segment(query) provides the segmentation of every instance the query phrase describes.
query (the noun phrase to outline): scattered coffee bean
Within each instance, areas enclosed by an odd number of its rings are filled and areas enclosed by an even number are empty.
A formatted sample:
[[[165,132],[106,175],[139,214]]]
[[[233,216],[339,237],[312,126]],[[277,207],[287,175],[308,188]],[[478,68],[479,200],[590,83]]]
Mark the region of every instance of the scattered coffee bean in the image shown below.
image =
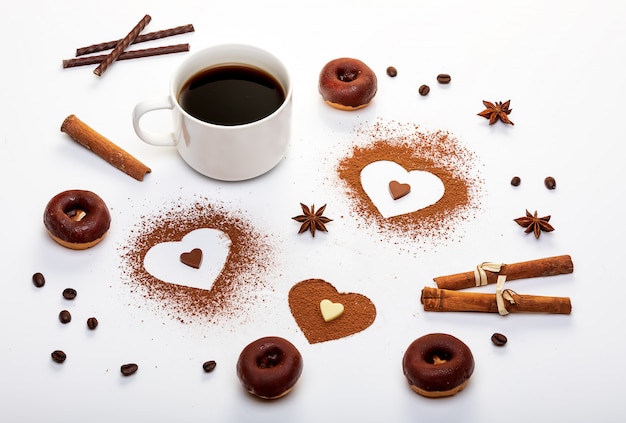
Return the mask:
[[[34,273],[32,277],[32,281],[35,286],[39,288],[44,286],[45,284],[45,278],[43,274],[38,272],[36,273]]]
[[[442,84],[446,84],[450,83],[451,79],[451,76],[448,74],[439,74],[437,77],[437,81]]]
[[[395,67],[391,66],[386,69],[386,71],[387,75],[391,77],[396,77],[397,75],[397,70]]]
[[[507,342],[507,337],[504,335],[500,333],[494,333],[491,338],[492,341],[494,345],[499,346],[504,346]]]
[[[58,363],[63,363],[66,359],[66,354],[61,350],[56,350],[52,352],[51,355],[52,360]]]
[[[521,182],[521,178],[517,176],[514,176],[511,180],[511,182],[510,182],[512,186],[519,186]]]
[[[72,300],[77,296],[77,292],[75,289],[71,288],[65,288],[62,294],[65,299]]]
[[[210,360],[203,363],[203,368],[205,372],[212,372],[216,367],[216,363],[214,360]]]
[[[87,319],[87,327],[92,330],[96,329],[96,328],[98,325],[98,321],[95,317],[91,317]]]
[[[59,319],[61,323],[66,324],[70,322],[71,320],[71,313],[67,310],[62,310],[59,314]]]
[[[125,364],[121,366],[120,370],[123,376],[128,376],[132,375],[137,372],[138,368],[138,365],[133,363],[128,363],[130,364]]]
[[[545,178],[544,183],[546,187],[547,188],[551,190],[555,189],[556,187],[556,181],[554,177],[550,176],[549,176]]]
[[[429,86],[424,84],[419,87],[418,91],[420,95],[425,96],[430,92],[430,88]]]

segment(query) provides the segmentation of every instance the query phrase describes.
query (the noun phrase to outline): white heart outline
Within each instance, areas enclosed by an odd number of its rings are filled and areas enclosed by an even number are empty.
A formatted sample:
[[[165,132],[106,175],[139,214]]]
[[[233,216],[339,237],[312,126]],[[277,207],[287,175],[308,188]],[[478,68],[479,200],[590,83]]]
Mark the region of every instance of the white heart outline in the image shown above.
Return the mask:
[[[211,228],[199,228],[188,233],[179,241],[173,241],[160,243],[153,246],[147,252],[144,258],[144,269],[154,277],[165,282],[169,283],[207,290],[210,290],[226,263],[232,243],[227,234],[219,229]],[[196,269],[181,262],[180,257],[182,253],[190,251],[195,248],[200,248],[203,253],[203,259],[200,268]]]
[[[442,198],[445,192],[445,187],[443,182],[440,178],[428,171],[416,170],[407,171],[404,167],[393,161],[383,160],[370,163],[361,170],[360,177],[362,187],[372,202],[384,218],[392,217],[410,213],[420,210],[434,204]],[[393,180],[411,185],[411,192],[402,198],[394,200],[389,191],[389,183]]]

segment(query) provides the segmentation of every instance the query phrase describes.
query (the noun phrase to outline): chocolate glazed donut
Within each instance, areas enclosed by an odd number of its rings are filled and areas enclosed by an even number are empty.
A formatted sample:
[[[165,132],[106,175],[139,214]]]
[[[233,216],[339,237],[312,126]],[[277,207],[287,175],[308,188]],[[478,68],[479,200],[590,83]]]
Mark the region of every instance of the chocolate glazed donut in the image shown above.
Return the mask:
[[[303,361],[300,353],[292,343],[280,337],[265,337],[252,342],[243,349],[239,356],[236,368],[238,377],[245,389],[252,394],[264,399],[275,399],[283,396],[290,392],[300,377],[303,367]]]
[[[441,333],[433,333],[421,337],[412,342],[406,351],[402,363],[404,375],[412,389],[419,394],[428,397],[442,397],[454,395],[463,389],[467,384],[474,370],[474,358],[468,346],[454,336]]]
[[[93,192],[81,190],[69,190],[60,193],[53,197],[46,206],[43,219],[50,236],[58,243],[68,248],[77,249],[85,249],[91,247],[100,242],[109,229],[111,220],[109,211],[103,200]]]
[[[365,107],[371,102],[377,91],[377,78],[374,72],[364,63],[358,59],[348,58],[339,58],[331,61],[324,66],[319,77],[319,91],[326,103],[335,108],[343,110],[356,110]]]

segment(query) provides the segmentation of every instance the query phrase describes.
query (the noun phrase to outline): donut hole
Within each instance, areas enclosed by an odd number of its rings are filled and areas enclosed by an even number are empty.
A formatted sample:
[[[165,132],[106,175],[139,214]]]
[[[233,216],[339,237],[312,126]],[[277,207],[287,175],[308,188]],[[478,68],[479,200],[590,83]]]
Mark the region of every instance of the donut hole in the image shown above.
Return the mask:
[[[278,366],[283,360],[284,353],[278,347],[274,346],[262,352],[262,354],[258,356],[256,361],[257,367],[262,369],[271,368]]]
[[[452,359],[453,355],[450,351],[439,349],[434,349],[427,352],[425,357],[425,361],[430,364],[434,365],[438,365],[446,363]]]
[[[351,82],[357,79],[358,76],[360,72],[355,68],[347,67],[341,67],[337,69],[337,79],[338,79],[343,82]]]
[[[72,209],[64,211],[65,214],[71,219],[77,222],[79,222],[87,215],[87,211],[80,209],[82,208],[72,208]]]

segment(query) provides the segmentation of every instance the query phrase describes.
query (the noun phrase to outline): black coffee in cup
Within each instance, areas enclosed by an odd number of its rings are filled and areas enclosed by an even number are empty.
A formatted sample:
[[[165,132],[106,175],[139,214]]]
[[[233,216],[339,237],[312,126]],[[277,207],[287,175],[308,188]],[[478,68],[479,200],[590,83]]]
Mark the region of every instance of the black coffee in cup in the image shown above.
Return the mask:
[[[233,64],[213,67],[199,72],[190,78],[183,86],[178,96],[178,100],[182,108],[189,114],[198,119],[209,123],[226,126],[240,125],[257,121],[269,116],[283,104],[286,95],[282,86],[274,77],[265,71],[254,67]]]

